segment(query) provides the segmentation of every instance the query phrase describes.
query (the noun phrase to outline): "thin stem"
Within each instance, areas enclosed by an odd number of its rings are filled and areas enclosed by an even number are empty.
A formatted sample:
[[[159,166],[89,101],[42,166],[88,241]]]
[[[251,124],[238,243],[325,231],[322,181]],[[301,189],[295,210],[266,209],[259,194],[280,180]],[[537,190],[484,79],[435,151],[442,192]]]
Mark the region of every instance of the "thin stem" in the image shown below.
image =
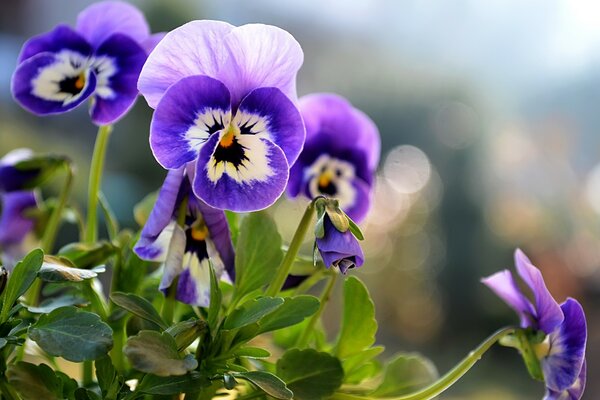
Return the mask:
[[[290,271],[308,230],[312,223],[315,210],[314,204],[312,201],[307,207],[305,212],[299,224],[290,244],[287,252],[278,269],[277,274],[267,289],[265,293],[266,296],[275,296],[280,292]]]
[[[314,273],[308,277],[294,290],[294,295],[301,295],[306,293],[306,292],[320,281],[326,277],[329,272],[324,268],[320,268]]]
[[[92,385],[94,381],[93,380],[93,362],[91,361],[85,361],[82,365],[82,383],[83,387],[87,387]]]
[[[92,243],[96,241],[98,236],[97,218],[98,198],[102,178],[105,156],[112,127],[111,125],[99,126],[93,153],[88,184],[88,205],[86,229],[85,238],[85,242]]]
[[[327,283],[326,287],[324,289],[320,298],[320,303],[319,308],[315,314],[310,319],[296,343],[296,347],[301,349],[307,346],[311,336],[314,332],[314,329],[322,314],[325,308],[325,306],[329,300],[337,278],[337,274],[331,274]]]
[[[385,398],[385,400],[430,400],[441,394],[459,380],[463,376],[480,360],[484,353],[502,338],[515,332],[515,328],[510,327],[499,330],[489,337],[457,365],[451,370],[431,385],[417,392],[403,396]],[[330,398],[337,400],[376,400],[372,397],[355,395],[343,393],[336,393]],[[382,400],[380,397],[378,400]]]

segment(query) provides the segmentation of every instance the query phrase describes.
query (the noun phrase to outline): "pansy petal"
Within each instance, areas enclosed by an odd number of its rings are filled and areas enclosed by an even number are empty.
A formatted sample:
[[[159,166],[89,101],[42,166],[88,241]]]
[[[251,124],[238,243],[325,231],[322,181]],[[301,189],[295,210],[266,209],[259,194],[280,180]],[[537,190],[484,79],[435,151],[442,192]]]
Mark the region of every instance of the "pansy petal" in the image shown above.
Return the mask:
[[[192,21],[166,34],[149,56],[140,75],[138,86],[139,90],[151,107],[156,108],[160,100],[169,87],[184,77],[196,75],[204,75],[215,77],[225,56],[222,41],[224,36],[235,27],[224,22],[203,20],[205,21]]]
[[[187,304],[203,307],[208,307],[210,303],[210,264],[208,259],[198,260],[196,256],[190,253],[186,253],[184,260],[184,268],[179,278],[176,293],[176,299]]]
[[[94,57],[94,61],[92,65],[96,78],[96,86],[94,102],[90,112],[93,122],[98,125],[105,125],[113,123],[123,116],[133,105],[138,95],[137,80],[142,67],[146,59],[146,51],[128,36],[121,34],[114,34],[101,44]]]
[[[17,244],[23,241],[26,235],[34,229],[34,220],[26,217],[24,214],[26,210],[37,206],[37,200],[34,191],[14,191],[16,192],[5,193],[0,196],[0,201],[2,204],[2,212],[0,216],[0,246],[4,247],[13,244]]]
[[[563,314],[558,303],[553,298],[546,286],[541,272],[537,269],[520,249],[517,249],[514,256],[516,268],[519,275],[531,289],[533,293],[535,301],[535,306],[536,318],[538,326],[536,327],[549,334],[563,321]]]
[[[330,220],[326,217],[324,225],[325,234],[323,238],[317,238],[316,243],[324,262],[327,267],[338,266],[343,274],[349,267],[360,267],[364,262],[364,257],[362,249],[358,241],[350,231],[342,232],[338,231],[333,225]]]
[[[150,29],[142,12],[132,5],[125,2],[117,1],[103,1],[89,6],[79,13],[76,24],[76,30],[95,48],[99,47],[107,38],[116,33],[124,34],[128,36],[133,40],[139,43],[146,39],[150,34]]]
[[[169,246],[165,262],[164,263],[164,269],[161,281],[159,285],[159,289],[164,292],[169,288],[177,276],[179,276],[183,271],[183,264],[186,246],[186,235],[184,230],[179,225],[175,224],[174,226],[173,233]]]
[[[88,98],[96,88],[96,78],[85,65],[87,58],[80,54],[66,50],[60,53],[40,53],[28,59],[19,65],[13,75],[11,85],[11,90],[15,99],[23,108],[37,115],[48,115],[66,112],[76,107]]]
[[[541,360],[546,386],[555,391],[563,391],[571,387],[576,381],[582,368],[584,362],[587,337],[587,328],[585,315],[582,307],[575,299],[569,298],[560,306],[564,315],[564,321],[555,331],[549,335],[549,340],[550,350],[548,356]]]
[[[522,327],[531,327],[534,322],[532,319],[534,311],[532,305],[520,290],[517,285],[512,273],[508,270],[502,270],[486,278],[481,279],[481,282],[489,288],[508,305],[516,311],[520,318]]]
[[[29,159],[33,156],[33,152],[29,149],[23,148],[13,150],[0,159],[0,192],[8,192],[23,189],[24,184],[38,175],[39,171],[37,170],[29,170],[25,171],[17,169],[15,165],[20,162]]]
[[[219,135],[213,135],[202,148],[199,157],[193,187],[194,193],[212,207],[240,212],[256,211],[266,208],[274,203],[284,191],[288,176],[289,167],[284,154],[280,148],[268,140],[250,135],[240,135],[238,144],[242,150],[242,154],[236,154],[237,165],[230,161],[219,161],[215,158],[220,139]]]
[[[279,89],[272,87],[263,87],[252,91],[243,99],[235,115],[234,122],[249,134],[253,134],[270,140],[283,150],[289,165],[293,165],[302,149],[305,137],[304,125],[300,113],[294,104]]]
[[[221,130],[229,123],[230,115],[230,99],[228,89],[220,81],[204,76],[198,75],[184,78],[171,86],[166,92],[159,104],[152,118],[150,137],[150,143],[154,156],[161,165],[167,169],[178,168],[196,159],[200,150],[211,135]]]
[[[573,385],[567,389],[563,391],[555,391],[549,388],[547,388],[545,396],[543,400],[579,400],[581,399],[585,389],[587,368],[585,359],[579,375],[579,376]]]
[[[160,32],[151,35],[140,43],[142,47],[146,52],[146,54],[150,54],[158,44],[165,36],[168,32]]]
[[[274,26],[259,24],[249,24],[234,28],[224,39],[224,43],[228,56],[223,66],[219,71],[217,77],[224,82],[231,92],[232,96],[232,103],[236,105],[253,90],[260,87],[274,87],[280,89],[291,101],[297,102],[296,85],[296,75],[303,62],[303,52],[299,44],[292,35],[284,30]]]
[[[342,207],[348,216],[356,222],[359,223],[363,221],[369,211],[371,202],[371,187],[360,178],[356,178],[351,183],[354,189],[354,200],[352,205],[346,207]]]
[[[155,243],[163,231],[172,220],[177,208],[177,199],[184,176],[183,167],[181,169],[169,171],[163,184],[160,190],[155,204],[135,246],[134,250],[140,258],[148,260],[155,260],[162,254],[163,246]]]
[[[86,58],[92,53],[92,49],[88,42],[78,33],[68,26],[62,24],[55,27],[52,31],[38,35],[30,39],[24,44],[18,59],[18,64],[40,53],[60,53],[61,51],[68,50],[80,54]]]

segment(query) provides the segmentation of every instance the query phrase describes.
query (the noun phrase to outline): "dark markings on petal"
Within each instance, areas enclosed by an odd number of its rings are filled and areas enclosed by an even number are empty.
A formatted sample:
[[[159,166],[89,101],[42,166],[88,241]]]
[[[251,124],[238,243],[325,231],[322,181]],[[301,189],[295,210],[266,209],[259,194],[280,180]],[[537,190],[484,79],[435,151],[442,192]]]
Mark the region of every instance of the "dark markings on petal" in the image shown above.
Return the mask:
[[[224,129],[223,116],[219,116],[219,122],[214,116],[213,114],[213,121],[212,125],[205,124],[205,127],[206,131],[209,135],[209,136]]]
[[[257,122],[254,123],[249,125],[248,124],[249,121],[245,121],[240,127],[239,125],[240,133],[240,134],[245,135],[253,135],[257,133],[259,132],[253,132],[253,128],[256,126]]]
[[[186,245],[185,252],[191,252],[201,261],[208,258],[207,245],[205,240],[199,240],[194,237],[193,228],[187,228],[186,231]]]
[[[79,74],[79,75],[71,77],[66,77],[61,80],[58,84],[60,93],[67,93],[73,96],[77,95],[84,89],[85,85],[85,78],[83,74]]]
[[[335,196],[337,193],[337,188],[335,184],[332,180],[329,180],[326,185],[321,185],[319,182],[318,188],[321,193],[328,196]]]
[[[243,162],[248,160],[245,154],[245,147],[241,145],[234,136],[231,143],[225,146],[221,142],[216,148],[213,156],[217,164],[220,162],[228,162],[233,164],[236,169],[239,169],[239,166],[243,164]]]

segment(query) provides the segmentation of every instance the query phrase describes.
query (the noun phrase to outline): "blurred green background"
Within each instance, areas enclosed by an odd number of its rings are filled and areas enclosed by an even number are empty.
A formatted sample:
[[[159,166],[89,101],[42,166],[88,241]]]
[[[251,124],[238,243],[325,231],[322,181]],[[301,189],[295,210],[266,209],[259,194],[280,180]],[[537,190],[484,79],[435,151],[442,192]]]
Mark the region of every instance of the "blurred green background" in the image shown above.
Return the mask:
[[[470,0],[435,1],[431,0],[340,0],[166,1],[150,0],[133,2],[145,11],[154,32],[169,30],[193,19],[221,19],[237,25],[252,22],[275,24],[291,32],[305,49],[305,63],[299,75],[299,95],[320,91],[338,92],[373,118],[382,134],[382,154],[374,208],[365,226],[367,263],[357,274],[367,282],[374,298],[380,324],[379,341],[392,351],[419,351],[433,359],[443,373],[496,328],[517,322],[513,313],[478,282],[481,277],[511,266],[514,247],[521,247],[543,271],[549,288],[560,302],[568,295],[582,300],[589,320],[587,400],[600,395],[600,382],[593,379],[600,365],[600,111],[600,3],[581,0],[484,1]],[[29,36],[47,31],[60,22],[74,23],[77,13],[92,1],[44,0],[0,1],[0,155],[18,146],[69,154],[79,166],[77,186],[82,206],[95,132],[83,107],[67,115],[37,119],[19,108],[10,97],[10,79],[20,47]],[[142,98],[128,116],[117,125],[110,144],[104,190],[123,224],[135,228],[131,207],[160,185],[165,174],[150,154],[148,135],[151,112]],[[543,385],[529,380],[517,353],[500,347],[490,352],[470,374],[443,397],[447,399],[542,399]],[[303,204],[279,202],[274,212],[286,237],[292,233]],[[328,310],[326,325],[335,330],[336,312]],[[71,240],[72,230],[63,231],[63,241]]]

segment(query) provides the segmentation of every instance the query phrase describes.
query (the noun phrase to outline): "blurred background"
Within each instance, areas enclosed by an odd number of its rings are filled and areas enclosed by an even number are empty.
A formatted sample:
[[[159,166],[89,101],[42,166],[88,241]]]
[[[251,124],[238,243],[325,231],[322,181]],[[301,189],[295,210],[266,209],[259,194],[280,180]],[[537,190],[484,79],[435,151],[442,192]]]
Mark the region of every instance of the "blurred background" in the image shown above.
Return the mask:
[[[382,134],[382,153],[373,213],[365,224],[367,264],[357,274],[368,283],[376,304],[380,329],[377,339],[388,348],[388,357],[395,351],[419,351],[433,359],[443,373],[485,337],[503,325],[516,323],[516,316],[478,281],[482,277],[511,266],[514,248],[521,247],[542,270],[551,291],[560,302],[568,295],[581,300],[587,313],[589,327],[587,400],[600,397],[600,381],[593,379],[600,365],[600,74],[600,3],[582,0],[455,0],[443,2],[431,0],[293,0],[254,0],[250,2],[222,0],[134,1],[146,14],[154,31],[166,31],[193,19],[221,19],[237,25],[252,22],[275,24],[291,32],[304,47],[306,61],[299,75],[299,95],[325,90],[343,95],[374,119]],[[22,42],[32,35],[48,31],[61,22],[74,23],[77,13],[92,1],[44,0],[0,1],[0,156],[17,146],[69,154],[79,166],[77,188],[83,199],[95,132],[84,107],[63,116],[35,118],[16,105],[10,95],[10,80]],[[161,184],[164,174],[149,152],[148,134],[151,112],[141,99],[132,112],[116,126],[110,146],[103,189],[125,226],[135,227],[132,206]],[[447,399],[542,399],[543,385],[530,380],[516,351],[499,347],[488,353],[475,369],[443,396]],[[279,204],[274,210],[284,235],[290,237],[303,204]]]

